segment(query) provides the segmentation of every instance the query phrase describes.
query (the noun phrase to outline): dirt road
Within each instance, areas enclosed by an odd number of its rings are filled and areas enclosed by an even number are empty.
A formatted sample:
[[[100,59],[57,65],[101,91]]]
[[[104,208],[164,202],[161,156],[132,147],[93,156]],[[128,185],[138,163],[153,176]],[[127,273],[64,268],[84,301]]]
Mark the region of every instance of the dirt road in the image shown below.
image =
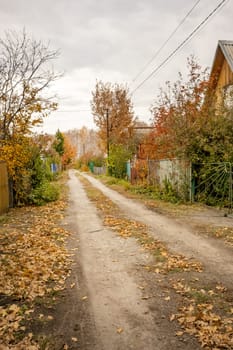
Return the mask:
[[[76,217],[78,228],[78,239],[80,239],[82,266],[88,289],[88,298],[90,303],[91,315],[94,319],[95,326],[94,337],[97,339],[95,345],[90,344],[90,349],[112,350],[119,349],[154,349],[157,343],[157,349],[167,349],[165,344],[158,345],[159,343],[156,326],[150,313],[146,303],[142,301],[143,295],[132,275],[135,265],[144,263],[150,258],[141,252],[139,255],[139,248],[136,243],[128,240],[123,240],[115,236],[115,234],[105,228],[97,214],[95,207],[89,201],[80,183],[74,173],[71,173],[69,182],[71,201],[72,201],[73,213]]]
[[[196,350],[200,347],[195,338],[186,335],[179,339],[176,335],[177,325],[169,321],[169,317],[176,308],[180,298],[172,294],[173,304],[168,304],[171,295],[167,283],[161,276],[155,277],[149,276],[141,267],[150,263],[151,256],[143,250],[134,239],[124,240],[103,225],[95,207],[88,199],[82,185],[76,176],[75,172],[71,170],[69,179],[70,197],[69,223],[75,233],[71,246],[75,247],[79,241],[79,251],[74,250],[75,259],[79,265],[79,269],[74,269],[71,278],[78,282],[71,295],[75,304],[75,293],[77,293],[77,304],[80,304],[85,311],[83,315],[81,338],[75,349],[110,350],[142,349],[149,350],[182,349]],[[232,288],[233,260],[232,250],[229,249],[220,242],[198,236],[187,227],[173,220],[148,210],[141,204],[126,198],[105,186],[95,179],[87,175],[84,175],[92,184],[98,188],[121,208],[127,216],[149,225],[154,238],[167,242],[169,249],[201,261],[204,265],[207,272],[215,279]],[[82,284],[85,294],[79,291]]]
[[[119,205],[124,212],[131,218],[139,221],[150,226],[152,230],[152,234],[155,238],[165,242],[172,251],[183,254],[188,257],[197,259],[202,262],[209,273],[214,273],[219,279],[232,286],[233,266],[233,258],[232,249],[228,248],[221,242],[213,239],[201,237],[190,229],[188,226],[169,218],[146,209],[143,205],[135,202],[110,189],[94,178],[87,175],[83,175],[95,186],[99,189],[114,202]]]

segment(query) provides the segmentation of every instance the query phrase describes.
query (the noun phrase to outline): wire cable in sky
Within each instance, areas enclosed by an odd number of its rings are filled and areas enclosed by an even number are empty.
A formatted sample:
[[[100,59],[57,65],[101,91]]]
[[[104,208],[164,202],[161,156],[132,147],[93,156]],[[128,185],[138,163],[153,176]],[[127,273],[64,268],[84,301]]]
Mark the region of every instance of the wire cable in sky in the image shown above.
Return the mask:
[[[92,110],[88,109],[83,109],[85,110],[56,110],[52,112],[58,113],[56,112],[61,113],[70,113],[85,112],[89,112]]]
[[[156,73],[184,46],[189,42],[192,38],[214,14],[229,0],[222,0],[209,14],[190,34],[180,43],[176,49],[171,52],[167,58],[162,61],[162,63],[157,66],[141,83],[131,92],[131,96],[141,87],[145,84],[146,80],[147,81]]]
[[[176,27],[172,32],[161,46],[156,52],[153,56],[144,66],[137,74],[132,80],[132,82],[135,82],[138,78],[154,60],[159,54],[166,45],[175,34],[181,26],[185,21],[187,18],[192,12],[201,0],[198,0],[192,7],[185,16]]]

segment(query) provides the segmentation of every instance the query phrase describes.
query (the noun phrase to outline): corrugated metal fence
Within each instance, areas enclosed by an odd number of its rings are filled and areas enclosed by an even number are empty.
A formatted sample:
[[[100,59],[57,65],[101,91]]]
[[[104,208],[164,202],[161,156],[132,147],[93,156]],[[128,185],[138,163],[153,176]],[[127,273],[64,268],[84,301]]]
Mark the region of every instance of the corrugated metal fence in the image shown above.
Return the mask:
[[[96,175],[101,175],[106,174],[107,170],[106,167],[102,166],[103,167],[98,167],[94,166],[93,169],[93,173]]]
[[[7,211],[9,207],[9,189],[8,180],[7,167],[5,162],[0,160],[0,214],[1,214]]]
[[[184,191],[184,188],[190,190],[191,182],[191,163],[188,161],[177,159],[167,159],[158,161],[150,160],[148,162],[148,177],[149,183],[155,185],[157,184],[161,186],[167,181],[171,183],[178,192]]]
[[[156,160],[144,160],[136,159],[131,166],[131,182],[139,184],[144,183],[151,185],[158,186],[162,188],[167,184],[165,183],[170,183],[175,190],[181,195],[186,197],[191,200],[191,163],[188,161],[176,159]]]

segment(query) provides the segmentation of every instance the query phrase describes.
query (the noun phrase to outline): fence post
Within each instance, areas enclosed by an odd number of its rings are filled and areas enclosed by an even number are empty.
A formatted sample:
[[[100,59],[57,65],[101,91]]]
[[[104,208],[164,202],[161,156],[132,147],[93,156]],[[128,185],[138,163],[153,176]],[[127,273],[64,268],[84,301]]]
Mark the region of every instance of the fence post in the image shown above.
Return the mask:
[[[230,162],[229,166],[230,164],[229,177],[229,212],[231,215],[232,211],[232,165]]]
[[[192,162],[190,162],[190,166],[189,167],[190,171],[189,178],[190,194],[190,202],[192,203],[194,202],[195,188],[195,179],[192,178],[192,168],[193,170]]]
[[[147,167],[148,171],[147,176],[147,185],[150,185],[150,161],[148,157],[147,158]]]
[[[9,208],[9,193],[8,176],[7,167],[5,162],[4,161],[0,161],[0,214],[6,212]]]

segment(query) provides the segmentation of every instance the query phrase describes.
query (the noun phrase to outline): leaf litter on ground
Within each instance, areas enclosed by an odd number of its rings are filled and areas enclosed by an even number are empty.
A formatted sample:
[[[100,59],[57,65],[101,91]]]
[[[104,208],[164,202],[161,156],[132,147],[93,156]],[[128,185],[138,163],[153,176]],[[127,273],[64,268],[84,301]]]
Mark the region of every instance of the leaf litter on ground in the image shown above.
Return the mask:
[[[1,246],[0,279],[0,350],[5,350],[12,349],[19,350],[23,349],[34,350],[39,348],[35,342],[31,333],[27,334],[27,330],[23,324],[33,311],[33,303],[37,297],[43,297],[54,291],[58,291],[64,288],[65,281],[69,273],[70,263],[70,257],[64,245],[65,240],[69,234],[59,223],[63,216],[64,210],[66,205],[65,201],[61,200],[41,207],[26,207],[11,209],[7,215],[7,220],[2,224],[0,224],[0,242]],[[20,331],[25,333],[23,338],[19,342],[15,334]],[[25,308],[25,304],[30,305],[30,308]]]

